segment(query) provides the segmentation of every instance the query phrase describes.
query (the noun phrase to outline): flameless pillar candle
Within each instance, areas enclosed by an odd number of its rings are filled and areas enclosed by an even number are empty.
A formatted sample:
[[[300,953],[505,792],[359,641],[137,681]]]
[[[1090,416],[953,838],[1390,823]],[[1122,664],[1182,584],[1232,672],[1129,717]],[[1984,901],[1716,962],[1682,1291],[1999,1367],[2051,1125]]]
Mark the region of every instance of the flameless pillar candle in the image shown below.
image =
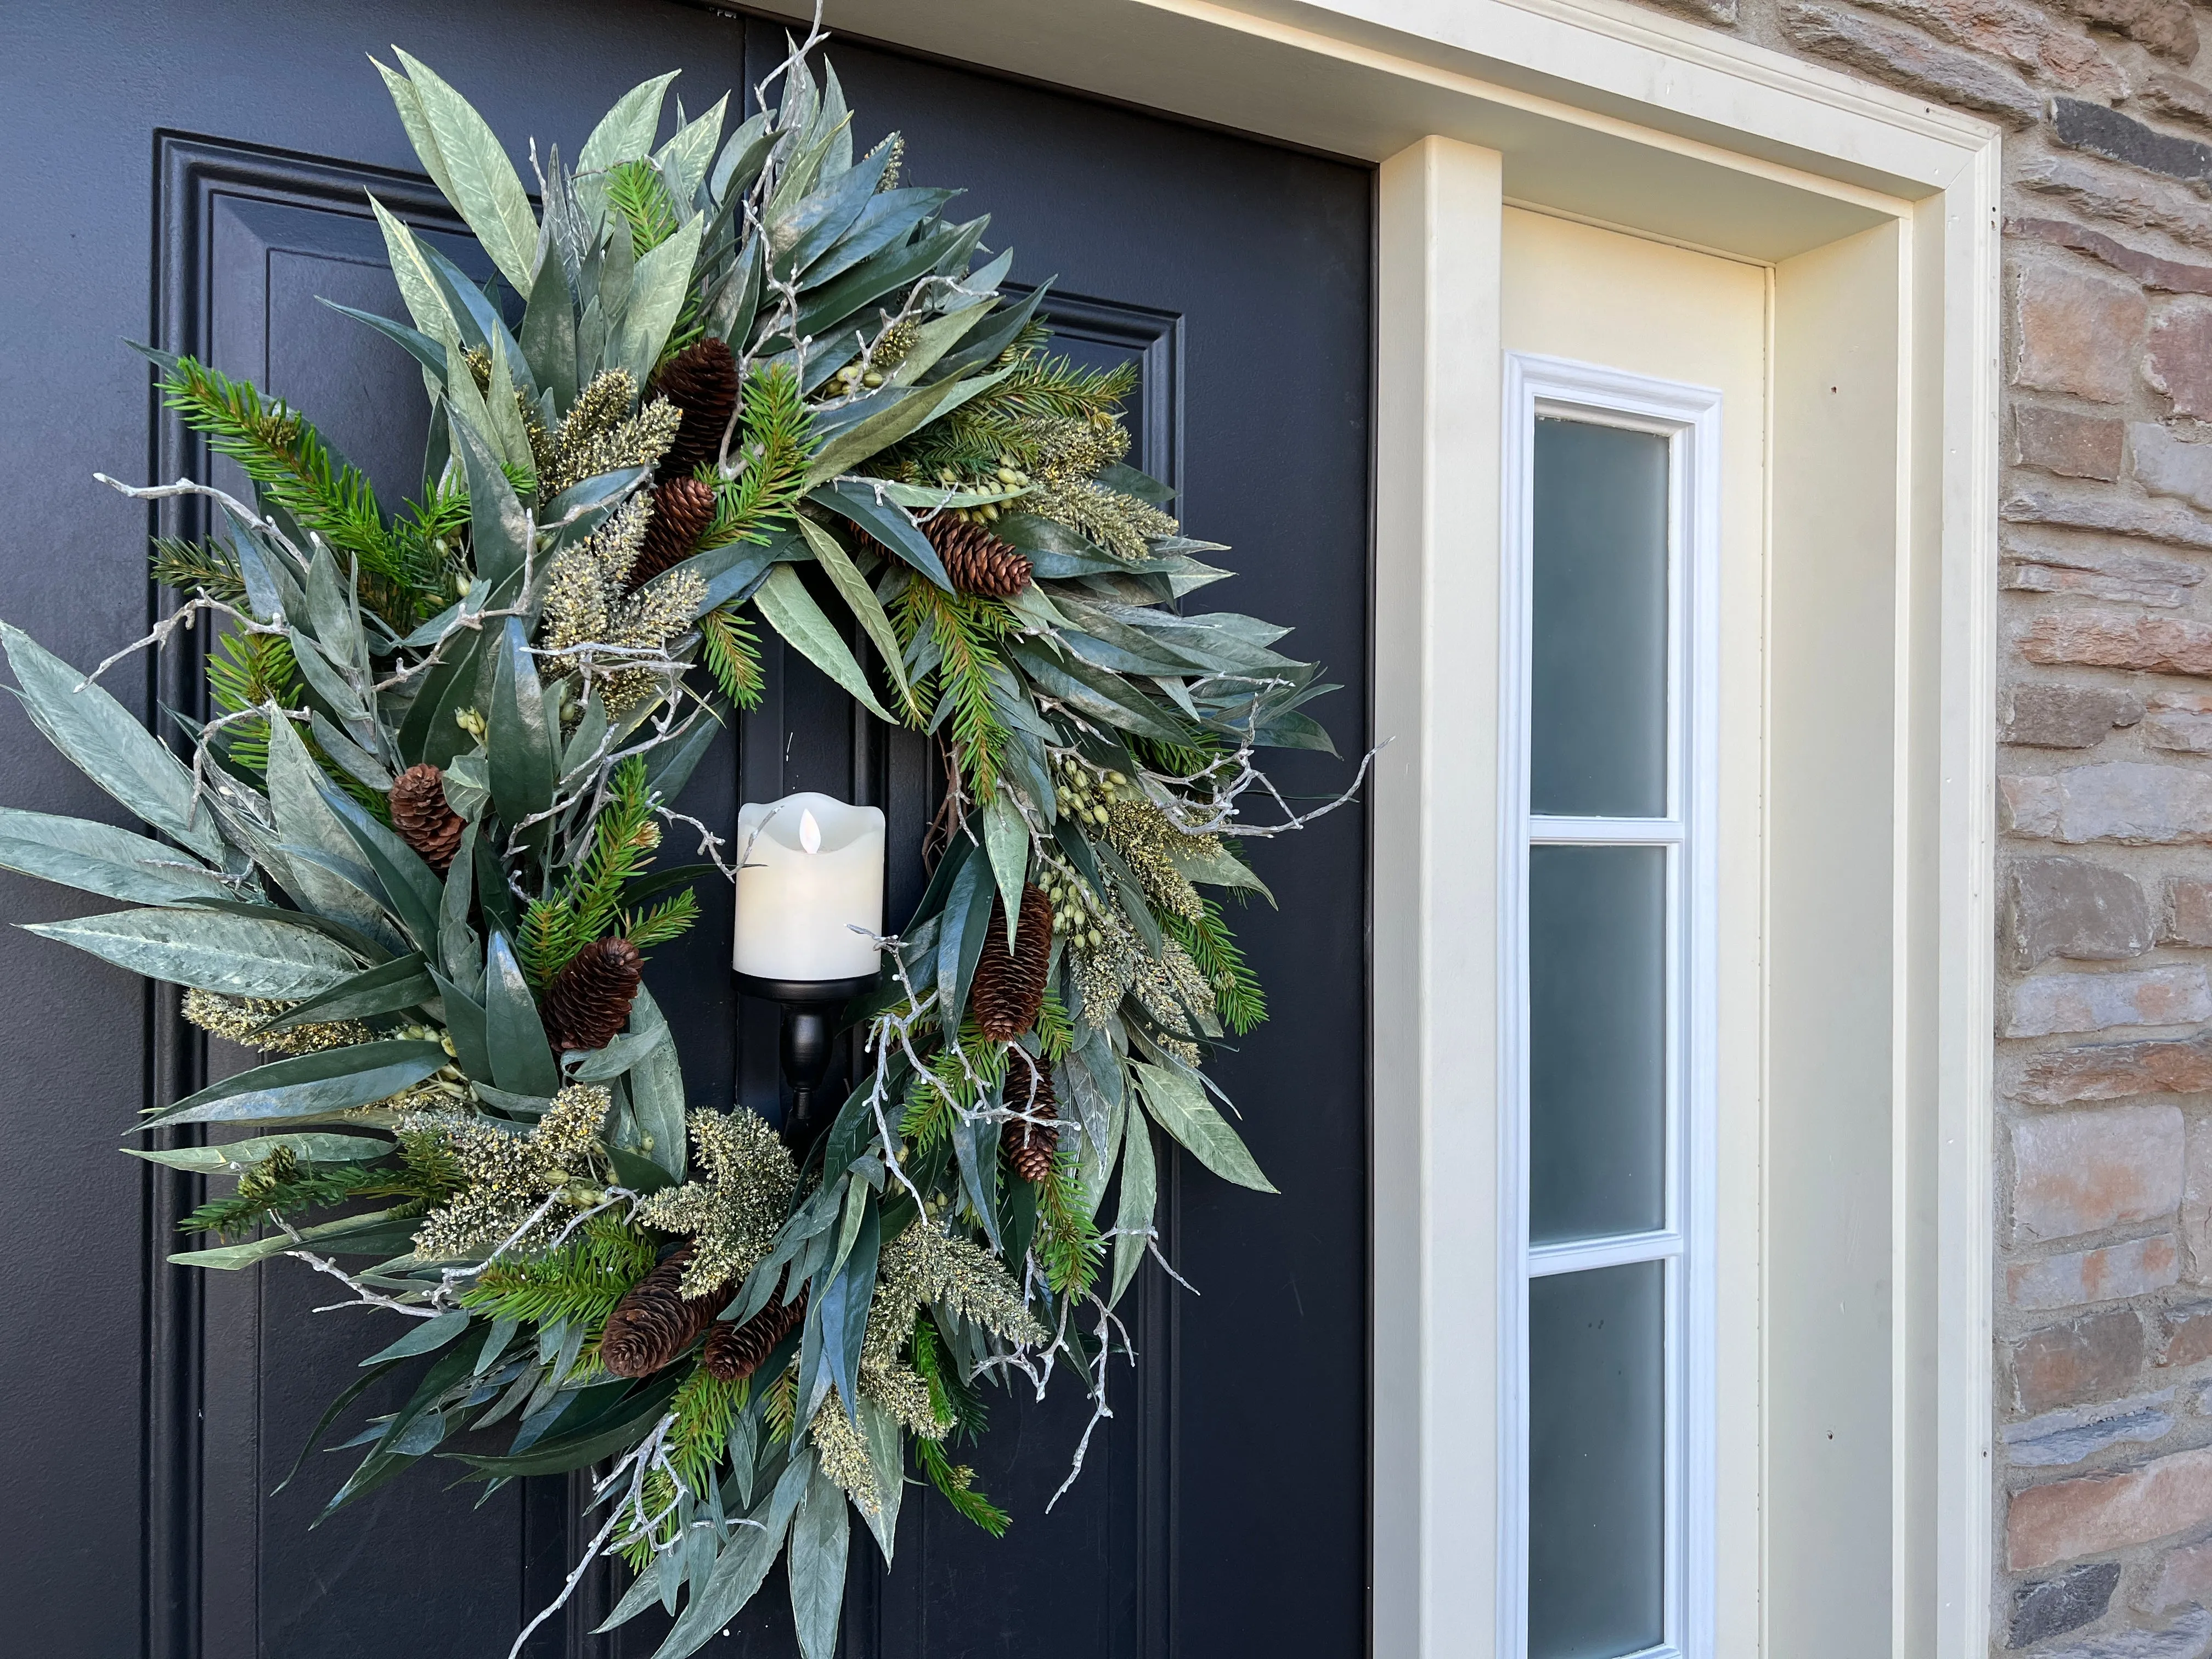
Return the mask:
[[[738,973],[768,980],[815,981],[867,977],[877,972],[878,951],[870,937],[852,930],[856,925],[875,933],[881,929],[884,855],[884,817],[878,809],[852,805],[820,793],[801,793],[771,804],[745,804],[740,810],[738,842],[742,860],[736,882],[734,967]]]

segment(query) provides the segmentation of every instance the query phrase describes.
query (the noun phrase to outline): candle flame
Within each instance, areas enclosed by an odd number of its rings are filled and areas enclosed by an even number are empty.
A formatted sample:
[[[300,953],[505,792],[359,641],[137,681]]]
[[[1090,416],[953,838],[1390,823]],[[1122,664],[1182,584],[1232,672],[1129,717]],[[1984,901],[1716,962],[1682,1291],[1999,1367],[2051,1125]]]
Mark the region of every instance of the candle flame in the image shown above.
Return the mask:
[[[819,824],[810,809],[803,809],[799,834],[799,842],[804,851],[811,854],[818,853],[821,848],[822,834]]]

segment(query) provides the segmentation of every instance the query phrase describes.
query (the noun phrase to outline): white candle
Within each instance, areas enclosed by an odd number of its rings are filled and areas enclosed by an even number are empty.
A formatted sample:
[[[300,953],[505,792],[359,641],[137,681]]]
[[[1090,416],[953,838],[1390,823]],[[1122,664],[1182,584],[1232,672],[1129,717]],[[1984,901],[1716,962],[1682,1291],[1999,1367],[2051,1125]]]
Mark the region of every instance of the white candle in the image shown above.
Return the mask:
[[[736,971],[757,977],[795,981],[823,981],[868,976],[877,972],[878,949],[869,936],[881,930],[884,856],[884,817],[878,809],[852,805],[820,793],[801,792],[774,803],[743,805],[738,822],[734,958]]]

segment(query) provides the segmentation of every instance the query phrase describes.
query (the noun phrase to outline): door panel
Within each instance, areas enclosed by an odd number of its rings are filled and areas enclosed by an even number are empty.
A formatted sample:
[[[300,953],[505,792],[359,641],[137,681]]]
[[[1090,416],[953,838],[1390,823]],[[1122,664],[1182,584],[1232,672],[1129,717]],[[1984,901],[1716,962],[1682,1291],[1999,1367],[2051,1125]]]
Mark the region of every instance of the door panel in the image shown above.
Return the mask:
[[[15,155],[45,159],[6,233],[19,282],[10,368],[31,395],[0,400],[0,485],[16,536],[0,555],[0,613],[83,663],[145,628],[142,530],[188,528],[183,510],[144,515],[89,483],[92,470],[172,477],[198,465],[118,334],[193,351],[297,403],[393,501],[416,491],[424,415],[418,375],[404,357],[318,301],[398,312],[363,189],[478,266],[416,166],[363,53],[394,39],[450,76],[503,135],[574,149],[600,110],[646,75],[678,65],[688,104],[758,80],[782,54],[781,28],[674,4],[492,3],[461,10],[402,0],[296,14],[238,0],[154,12],[84,0],[34,0],[13,15],[19,49],[0,69],[0,131]],[[41,1516],[0,1564],[12,1638],[53,1655],[495,1654],[562,1583],[579,1545],[568,1482],[525,1483],[484,1504],[420,1468],[308,1533],[346,1460],[320,1456],[274,1492],[328,1398],[352,1377],[374,1316],[308,1310],[338,1298],[295,1262],[229,1277],[168,1268],[173,1222],[198,1194],[111,1151],[136,1105],[168,1100],[240,1064],[179,1026],[172,999],[6,929],[0,949],[23,1018],[0,1026],[0,1062],[46,1081],[38,1102],[7,1098],[12,1145],[46,1148],[37,1181],[5,1222],[16,1262],[0,1346],[0,1392],[24,1420],[96,1425],[69,1441],[11,1436],[4,1468],[20,1512]],[[1164,1244],[1203,1301],[1147,1268],[1122,1309],[1142,1363],[1118,1368],[1080,1481],[1046,1515],[1091,1414],[1079,1392],[1000,1403],[991,1438],[963,1453],[1017,1524],[994,1544],[920,1490],[903,1508],[896,1573],[856,1544],[845,1644],[848,1655],[1351,1653],[1365,1640],[1365,828],[1356,807],[1257,850],[1258,867],[1293,909],[1238,918],[1276,1016],[1217,1069],[1282,1198],[1257,1196],[1163,1162]],[[866,142],[902,128],[911,180],[962,185],[1025,279],[1056,278],[1047,309],[1079,359],[1138,362],[1134,461],[1183,488],[1194,532],[1233,544],[1238,575],[1201,599],[1297,625],[1291,647],[1327,661],[1347,686],[1316,708],[1351,756],[1365,742],[1370,174],[1364,170],[860,46],[834,50]],[[812,787],[883,805],[891,819],[893,919],[920,896],[919,839],[937,794],[927,744],[877,725],[769,636],[767,698],[711,754],[679,805],[726,836],[739,803]],[[732,997],[726,900],[648,975],[678,1031],[692,1097],[777,1109],[775,1012]],[[117,818],[9,708],[0,708],[6,802]],[[607,1639],[586,1635],[618,1585],[598,1572],[531,1646],[534,1656],[649,1653],[653,1619]],[[791,1645],[780,1575],[713,1651],[781,1656]],[[110,675],[125,701],[191,707],[188,665]],[[1291,799],[1326,797],[1351,765],[1293,755],[1276,774]],[[82,912],[66,894],[0,877],[9,921]]]

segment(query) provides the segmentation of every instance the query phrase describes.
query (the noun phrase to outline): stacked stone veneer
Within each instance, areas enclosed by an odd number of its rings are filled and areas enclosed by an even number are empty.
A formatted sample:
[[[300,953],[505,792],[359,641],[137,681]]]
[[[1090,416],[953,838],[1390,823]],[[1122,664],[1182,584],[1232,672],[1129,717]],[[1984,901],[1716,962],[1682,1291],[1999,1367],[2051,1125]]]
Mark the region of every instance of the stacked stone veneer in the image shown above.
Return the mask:
[[[1791,54],[1816,58],[2000,122],[2006,129],[2004,409],[1999,713],[1998,1170],[1996,1646],[2063,1659],[2198,1659],[2212,1651],[2212,52],[2200,62],[2200,19],[2185,0],[1673,0],[1673,9]]]

